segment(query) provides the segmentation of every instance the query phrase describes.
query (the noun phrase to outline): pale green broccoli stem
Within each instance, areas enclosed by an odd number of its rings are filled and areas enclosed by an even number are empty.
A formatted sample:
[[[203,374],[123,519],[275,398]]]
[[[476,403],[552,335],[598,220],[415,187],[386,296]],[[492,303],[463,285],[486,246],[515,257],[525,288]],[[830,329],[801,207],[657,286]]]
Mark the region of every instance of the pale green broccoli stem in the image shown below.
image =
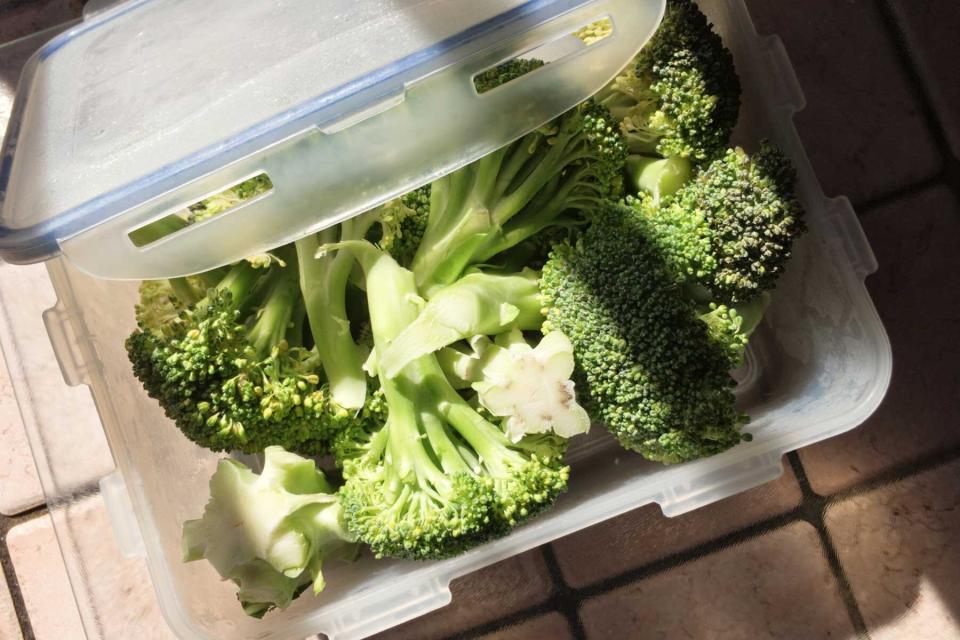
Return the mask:
[[[664,159],[638,155],[630,155],[627,160],[626,167],[633,190],[640,193],[644,192],[652,194],[656,200],[676,192],[692,177],[692,165],[688,159],[676,156]]]
[[[198,299],[197,294],[193,287],[185,277],[173,278],[168,280],[172,290],[179,302],[188,306],[197,302]]]
[[[404,375],[394,377],[380,376],[381,387],[390,410],[387,426],[388,438],[387,446],[391,453],[391,471],[398,479],[403,478],[409,469],[416,473],[421,487],[429,493],[448,490],[450,486],[449,474],[468,469],[442,425],[432,415],[422,415],[415,399],[425,398],[422,380],[436,375],[429,361],[412,363]],[[391,257],[365,242],[346,242],[336,246],[339,250],[352,249],[366,274],[372,330],[376,344],[387,344],[396,338],[419,315],[414,274],[399,266]],[[440,461],[442,471],[438,468],[426,450],[419,442],[425,434]],[[421,433],[417,424],[423,424],[427,433]]]
[[[483,465],[496,477],[508,475],[508,462],[521,466],[525,461],[524,457],[509,447],[509,440],[497,426],[487,420],[474,409],[459,395],[442,374],[442,370],[436,365],[439,375],[428,378],[430,390],[440,399],[439,408],[443,416],[479,455]],[[430,358],[435,365],[436,359]]]
[[[242,312],[250,302],[250,296],[263,274],[244,260],[231,267],[227,273],[213,288],[213,293],[199,300],[196,304],[196,309],[200,310],[208,306],[212,300],[212,296],[221,295],[228,295],[233,306]]]
[[[545,227],[564,207],[555,207],[539,212],[538,216],[515,227],[510,237],[505,237],[505,225],[534,201],[543,189],[556,180],[562,168],[589,156],[589,152],[578,148],[582,135],[579,130],[571,132],[561,131],[548,144],[541,134],[524,138],[479,160],[434,183],[431,196],[430,217],[425,234],[411,265],[420,290],[428,295],[435,287],[455,281],[469,265],[479,263],[516,244]],[[564,182],[574,187],[577,181],[564,178]],[[537,147],[547,147],[544,152]]]
[[[300,284],[314,341],[335,401],[344,408],[359,409],[363,407],[367,391],[367,379],[363,370],[364,354],[353,339],[346,307],[346,292],[354,261],[347,250],[316,256],[321,246],[337,242],[362,239],[377,218],[369,213],[345,221],[338,227],[329,228],[297,241],[296,245],[300,269]]]
[[[485,199],[495,186],[495,179],[506,150],[501,149],[462,169],[433,183],[428,224],[411,266],[417,277],[417,285],[426,291],[432,285],[453,282],[470,262],[473,249],[483,241],[483,235],[490,232],[493,224]]]
[[[436,291],[422,310],[379,355],[379,365],[387,377],[396,376],[404,366],[421,356],[435,352],[462,339],[478,335],[496,335],[514,328],[522,330],[538,330],[543,322],[539,294],[538,275],[529,269],[519,274],[502,275],[477,272],[468,274],[454,283]]]
[[[295,266],[288,263],[288,267],[274,267],[274,273],[267,277],[270,279],[265,302],[254,324],[248,332],[247,339],[259,357],[263,358],[270,354],[271,350],[284,342],[292,321],[293,314],[299,302],[299,283]]]

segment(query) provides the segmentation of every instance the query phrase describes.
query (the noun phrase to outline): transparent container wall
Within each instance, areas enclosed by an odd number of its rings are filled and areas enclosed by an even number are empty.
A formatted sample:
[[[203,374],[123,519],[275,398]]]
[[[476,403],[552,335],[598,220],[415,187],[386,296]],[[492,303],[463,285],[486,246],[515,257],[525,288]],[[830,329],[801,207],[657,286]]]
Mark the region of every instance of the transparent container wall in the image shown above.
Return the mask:
[[[774,303],[754,339],[738,393],[741,407],[752,415],[752,441],[713,458],[670,467],[651,464],[621,449],[599,428],[570,451],[573,468],[570,491],[555,508],[513,534],[448,561],[428,563],[377,561],[366,555],[353,564],[331,562],[325,569],[328,587],[319,597],[304,596],[288,609],[254,622],[240,611],[231,584],[223,583],[205,563],[181,564],[179,547],[180,523],[201,513],[207,494],[207,483],[218,456],[195,447],[182,437],[131,375],[122,339],[132,329],[136,285],[94,279],[59,259],[48,266],[68,331],[57,352],[66,373],[92,386],[108,439],[126,486],[160,602],[173,630],[185,638],[301,638],[320,631],[337,637],[360,637],[397,624],[448,602],[450,579],[642,505],[657,501],[668,516],[683,513],[772,479],[782,472],[781,454],[854,428],[877,407],[886,389],[892,368],[889,344],[862,280],[877,267],[848,201],[825,199],[803,152],[790,117],[804,102],[780,43],[776,38],[757,38],[741,0],[704,0],[702,4],[733,51],[746,92],[737,139],[750,145],[763,136],[774,139],[796,162],[800,173],[799,194],[807,210],[810,233],[797,247],[795,259],[778,287]],[[71,459],[71,452],[43,441],[44,423],[55,418],[39,412],[31,438],[39,459],[53,473]],[[44,482],[58,499],[59,482]]]

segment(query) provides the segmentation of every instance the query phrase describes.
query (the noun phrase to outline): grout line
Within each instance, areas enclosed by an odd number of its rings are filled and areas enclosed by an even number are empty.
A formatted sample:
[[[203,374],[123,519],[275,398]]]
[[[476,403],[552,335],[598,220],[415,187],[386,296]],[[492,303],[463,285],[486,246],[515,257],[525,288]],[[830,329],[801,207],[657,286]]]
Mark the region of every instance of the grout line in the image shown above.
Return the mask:
[[[935,98],[935,93],[931,86],[936,83],[930,78],[925,65],[916,52],[913,40],[903,27],[900,12],[891,0],[877,0],[877,5],[888,32],[892,37],[894,50],[898,56],[914,91],[920,99],[920,110],[927,127],[933,135],[937,147],[940,153],[943,165],[941,173],[945,182],[950,186],[956,197],[960,200],[960,159],[954,156],[943,120],[937,107],[938,102]]]
[[[888,193],[857,203],[853,203],[854,208],[860,219],[870,215],[870,213],[885,206],[903,201],[921,194],[942,185],[949,187],[950,186],[942,172],[928,178],[910,184]]]
[[[22,636],[24,640],[35,640],[36,636],[32,627],[7,544],[7,534],[14,526],[37,519],[49,513],[45,504],[22,512],[14,516],[0,516],[0,564],[8,589]]]
[[[824,497],[813,490],[797,452],[787,453],[787,460],[800,486],[803,496],[800,506],[790,511],[760,521],[647,564],[583,587],[569,587],[562,577],[552,547],[544,546],[543,553],[552,577],[563,593],[545,602],[514,613],[506,617],[481,624],[453,635],[450,639],[464,640],[478,637],[553,611],[563,614],[567,619],[576,638],[582,638],[584,630],[577,606],[579,602],[665,572],[691,561],[721,551],[725,548],[768,533],[799,521],[810,523],[816,530],[832,573],[837,581],[840,592],[858,639],[869,640],[869,632],[824,520],[825,509],[832,503],[869,492],[960,459],[959,445],[898,466],[845,490]],[[569,609],[572,603],[575,613],[576,627],[571,620]]]
[[[870,636],[864,618],[827,527],[824,516],[828,500],[813,491],[797,451],[787,453],[787,458],[803,494],[801,506],[802,518],[815,528],[832,574],[837,582],[841,597],[858,639],[869,640]]]
[[[905,479],[928,472],[944,465],[960,460],[960,444],[950,447],[890,468],[849,488],[838,491],[826,497],[826,501],[830,504],[860,496],[886,486],[895,484]]]
[[[563,578],[552,547],[542,546],[544,558],[559,592],[551,599],[505,617],[483,623],[450,636],[449,640],[465,640],[479,637],[525,621],[548,612],[558,612],[565,616],[576,639],[585,637],[585,630],[579,615],[578,604],[586,599],[607,593],[621,587],[665,572],[694,560],[723,550],[728,547],[771,532],[799,521],[808,522],[816,530],[832,573],[837,581],[840,592],[858,639],[866,640],[870,638],[864,619],[823,518],[827,507],[834,502],[863,494],[960,459],[960,445],[898,466],[845,490],[824,497],[813,490],[797,451],[787,453],[787,459],[802,491],[803,497],[800,506],[790,511],[754,523],[652,562],[583,587],[570,587]]]
[[[541,547],[542,554],[548,568],[556,590],[553,600],[558,604],[558,608],[565,616],[574,638],[581,640],[586,639],[586,633],[579,612],[579,602],[583,600],[576,597],[575,592],[567,583],[563,576],[554,551],[551,544],[546,544]]]
[[[15,515],[0,515],[0,536],[5,537],[8,531],[14,527],[25,522],[41,517],[49,512],[47,505],[45,503],[25,510]]]
[[[510,614],[475,626],[448,636],[446,640],[469,640],[487,635],[524,622],[544,614],[555,612],[562,613],[553,607],[550,600]]]
[[[688,562],[717,552],[754,537],[768,533],[788,525],[800,519],[800,509],[795,509],[785,513],[762,520],[735,531],[731,532],[642,566],[635,568],[605,579],[599,582],[572,590],[578,599],[583,600],[612,591],[625,585],[663,573]]]

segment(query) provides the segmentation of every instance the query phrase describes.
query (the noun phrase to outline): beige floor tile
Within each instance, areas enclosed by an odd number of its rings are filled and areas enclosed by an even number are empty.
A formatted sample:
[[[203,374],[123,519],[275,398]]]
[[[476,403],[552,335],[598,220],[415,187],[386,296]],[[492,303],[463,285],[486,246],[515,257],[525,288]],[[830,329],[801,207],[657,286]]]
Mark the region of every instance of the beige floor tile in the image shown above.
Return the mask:
[[[633,568],[647,564],[763,519],[786,512],[798,505],[801,499],[800,489],[788,464],[785,472],[779,479],[725,500],[674,518],[666,518],[656,505],[647,506],[573,534],[553,543],[565,580],[574,587],[582,587]]]
[[[583,605],[581,615],[589,638],[637,638],[666,640],[676,638],[737,640],[847,638],[853,636],[853,629],[833,576],[823,556],[817,533],[808,523],[797,523],[594,598]]]
[[[865,0],[746,0],[759,33],[775,33],[782,38],[806,98],[807,105],[794,119],[816,173],[827,195],[848,195],[856,204],[936,174],[941,163],[934,140],[924,121],[920,98],[912,88],[910,75],[899,59],[891,36],[876,2]]]
[[[37,457],[43,461],[40,476],[48,493],[47,498],[72,495],[89,490],[99,479],[114,469],[114,464],[90,390],[86,385],[67,386],[42,315],[58,302],[45,265],[16,266],[0,263],[0,305],[4,309],[0,320],[5,332],[16,336],[16,340],[3,336],[3,346],[10,379],[20,404],[20,413],[29,433],[33,429],[39,430],[42,447],[36,451]]]
[[[14,527],[7,535],[7,543],[32,628],[38,640],[82,637],[83,629],[81,620],[73,598],[70,584],[49,516],[44,516]]]
[[[0,454],[0,513],[12,515],[43,503],[43,494],[18,407],[3,358],[0,352],[0,442],[4,442]]]
[[[2,573],[0,573],[0,639],[7,640],[20,640],[22,636],[14,607],[6,581]]]
[[[551,594],[553,584],[540,549],[535,549],[463,577],[452,583],[452,603],[443,608],[383,633],[378,638],[396,640],[405,639],[418,640],[445,637],[462,630],[497,619],[545,601]]]
[[[903,639],[950,640],[960,637],[960,487],[960,462],[955,462],[929,472],[845,501],[829,508],[826,519],[841,561],[873,640],[899,640]]]
[[[88,613],[88,623],[103,639],[132,638],[147,640],[174,640],[161,616],[144,562],[139,559],[124,558],[117,550],[102,501],[97,495],[56,514],[62,534],[67,533],[71,540],[67,548],[72,561],[77,563],[83,577],[77,586],[78,598]],[[33,628],[38,640],[82,637],[83,627],[49,515],[12,528],[8,535],[8,545]]]
[[[572,639],[573,637],[565,618],[562,614],[554,612],[507,627],[481,637],[484,640],[559,640]]]
[[[960,443],[960,402],[956,401],[960,382],[960,289],[956,286],[960,265],[960,206],[946,188],[938,188],[875,210],[864,217],[863,224],[880,265],[879,271],[866,280],[893,347],[893,374],[890,388],[882,405],[870,419],[854,431],[801,450],[800,455],[814,490],[826,495],[871,478],[891,467]]]

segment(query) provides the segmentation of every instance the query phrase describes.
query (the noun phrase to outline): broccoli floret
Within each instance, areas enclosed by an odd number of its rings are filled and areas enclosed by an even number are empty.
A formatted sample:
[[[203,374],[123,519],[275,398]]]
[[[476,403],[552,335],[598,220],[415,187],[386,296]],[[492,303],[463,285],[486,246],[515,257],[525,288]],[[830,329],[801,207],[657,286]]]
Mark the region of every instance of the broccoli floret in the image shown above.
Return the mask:
[[[668,0],[666,13],[660,27],[629,67],[594,97],[620,121],[632,153],[650,156],[685,158],[694,163],[710,159],[721,153],[735,127],[739,111],[741,88],[731,55],[704,15],[692,0]]]
[[[742,352],[744,340],[735,330],[736,318],[719,306],[704,315],[630,213],[613,205],[575,245],[557,245],[542,272],[541,289],[547,314],[544,331],[562,330],[573,343],[577,364],[575,379],[591,415],[607,426],[623,446],[656,461],[674,463],[718,453],[740,442],[747,417],[735,409],[730,367],[737,354]]]
[[[483,263],[548,227],[594,209],[605,197],[617,197],[622,189],[622,170],[627,151],[622,136],[607,109],[587,100],[538,130],[432,183],[428,221],[420,246],[411,263],[420,290],[428,294],[431,288],[453,282],[471,265]]]
[[[313,461],[302,458],[277,447],[268,447],[264,452],[264,468],[259,476],[234,459],[222,459],[210,480],[210,499],[201,518],[187,521],[183,524],[182,553],[184,562],[206,559],[225,580],[231,580],[239,587],[237,596],[247,615],[258,618],[274,608],[284,609],[311,584],[315,594],[323,590],[325,583],[321,569],[324,562],[330,558],[353,559],[358,550],[355,540],[345,529],[342,510],[332,487]]]
[[[419,246],[426,228],[429,212],[430,184],[412,191],[385,206],[381,218],[381,223],[372,229],[367,238],[389,253],[400,264],[405,267],[409,266]]]
[[[264,193],[273,188],[272,180],[265,174],[259,174],[224,191],[214,195],[190,206],[186,218],[190,224],[202,221],[231,209],[241,203]]]
[[[477,75],[473,81],[478,93],[482,94],[522,76],[544,65],[543,61],[536,59],[525,59],[517,58],[500,64]]]
[[[380,556],[426,559],[451,556],[504,532],[549,505],[566,486],[569,469],[560,461],[565,447],[563,439],[550,435],[529,436],[514,444],[499,427],[482,417],[450,384],[432,353],[412,361],[394,378],[379,372],[380,386],[386,406],[387,419],[380,428],[353,428],[341,434],[336,448],[346,481],[340,492],[348,528]],[[378,350],[391,341],[418,316],[419,306],[414,274],[398,265],[391,256],[369,243],[339,244],[339,250],[349,249],[364,269],[373,337]]]
[[[252,454],[274,444],[303,453],[324,453],[334,433],[350,420],[350,415],[332,400],[317,357],[299,344],[302,329],[297,320],[304,313],[297,275],[296,256],[291,246],[281,250],[286,266],[276,264],[266,269],[257,269],[244,260],[233,267],[219,285],[208,290],[206,296],[182,312],[159,333],[144,324],[127,339],[127,350],[136,375],[186,436],[200,445],[216,451],[238,450]]]
[[[645,232],[674,270],[690,283],[708,289],[708,298],[728,303],[747,303],[774,286],[790,258],[794,240],[803,233],[802,209],[794,194],[795,173],[788,159],[769,143],[763,142],[759,151],[751,157],[740,148],[728,150],[726,154],[712,162],[674,194],[658,201],[650,195],[626,199]]]

